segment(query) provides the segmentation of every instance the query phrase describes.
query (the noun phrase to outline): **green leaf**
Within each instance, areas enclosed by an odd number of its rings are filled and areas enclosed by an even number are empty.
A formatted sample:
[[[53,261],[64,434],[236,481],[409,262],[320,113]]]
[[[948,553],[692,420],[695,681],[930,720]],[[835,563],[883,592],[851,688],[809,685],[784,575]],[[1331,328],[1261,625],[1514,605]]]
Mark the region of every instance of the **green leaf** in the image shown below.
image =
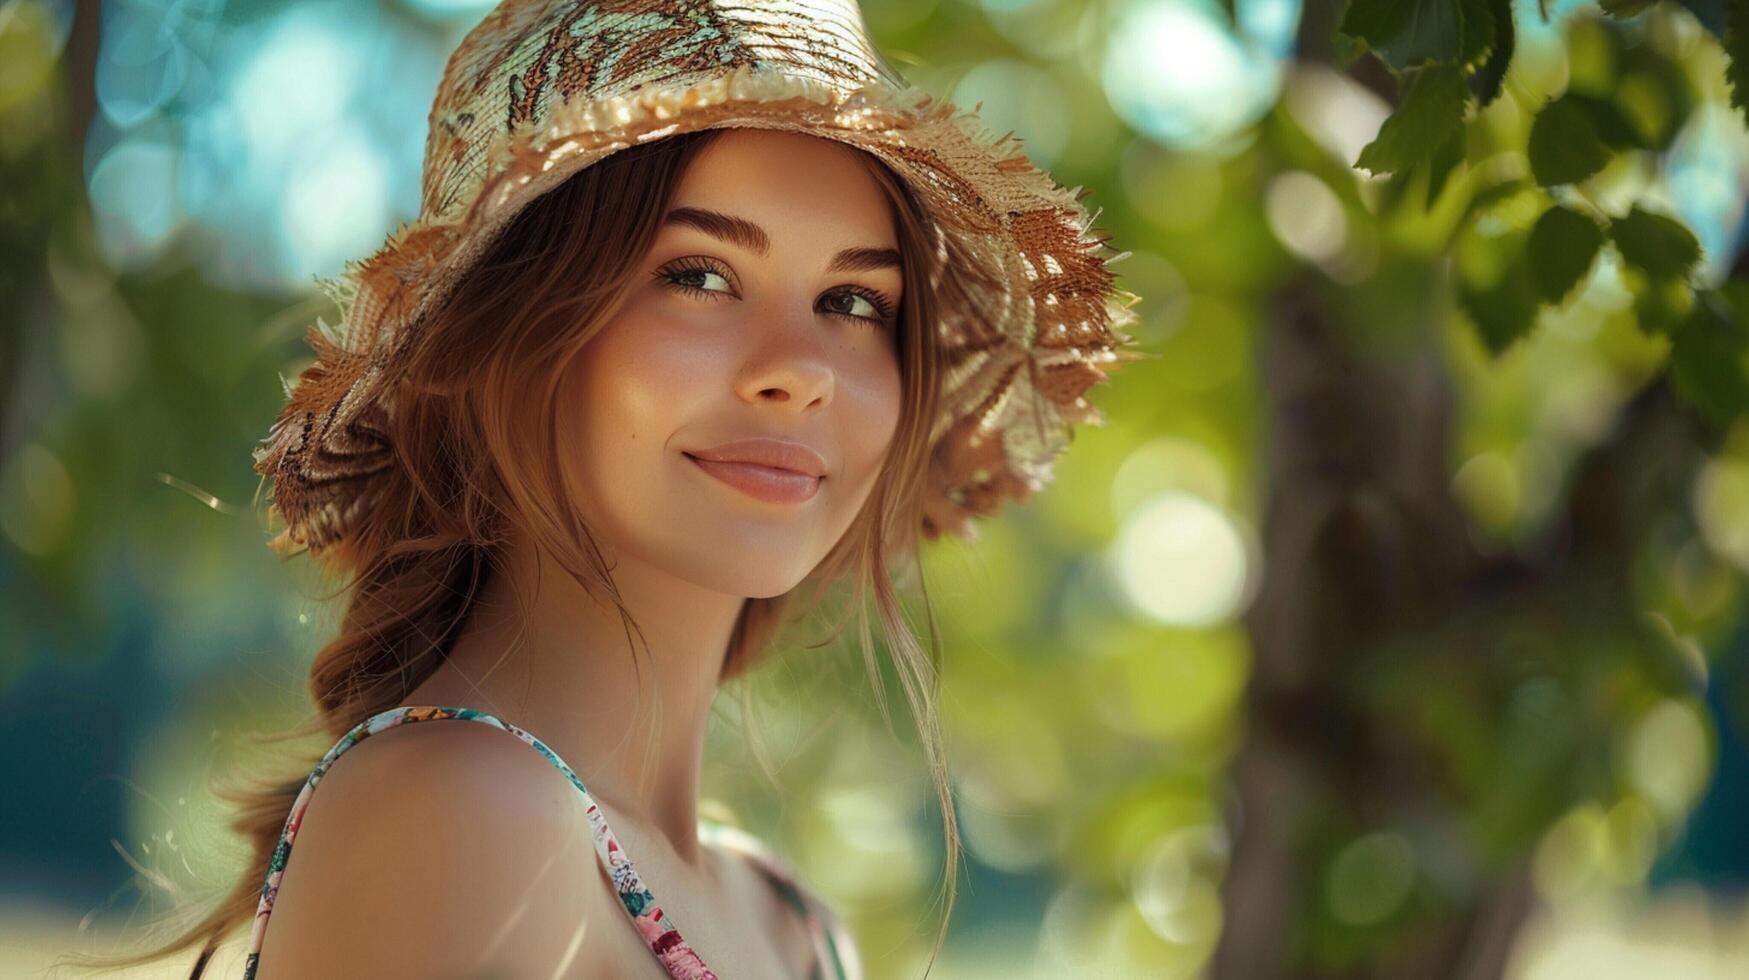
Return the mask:
[[[1652,146],[1650,135],[1642,131],[1641,127],[1615,100],[1576,92],[1569,92],[1562,97],[1562,101],[1570,102],[1583,109],[1593,125],[1599,138],[1606,146],[1617,149],[1633,148],[1646,149]]]
[[[1726,73],[1732,103],[1749,122],[1749,5],[1740,1],[1729,5],[1722,45],[1728,58]]]
[[[1351,0],[1338,29],[1343,34],[1363,40],[1391,66],[1400,70],[1429,62],[1453,62],[1459,60],[1464,44],[1464,26],[1460,0]]]
[[[1525,253],[1529,245],[1528,235],[1520,230],[1500,237],[1476,241],[1490,257],[1487,264],[1494,268],[1486,275],[1493,281],[1478,289],[1464,272],[1461,258],[1457,281],[1459,302],[1477,328],[1480,339],[1491,355],[1497,357],[1521,338],[1529,334],[1536,323],[1540,302],[1536,287],[1531,278]]]
[[[1460,301],[1478,329],[1479,336],[1490,353],[1497,357],[1518,340],[1530,333],[1536,322],[1539,304],[1535,289],[1522,265],[1515,265],[1494,288],[1483,290],[1460,290]]]
[[[1458,64],[1467,66],[1478,62],[1493,49],[1496,35],[1496,19],[1491,0],[1461,0],[1460,15],[1462,22],[1462,36]]]
[[[1391,173],[1408,169],[1431,158],[1441,147],[1453,131],[1462,127],[1467,96],[1463,79],[1455,66],[1431,65],[1405,73],[1408,77],[1398,108],[1383,124],[1377,137],[1362,150],[1354,165],[1376,174]]]
[[[1591,217],[1558,204],[1544,212],[1532,228],[1528,245],[1528,255],[1533,283],[1542,299],[1553,304],[1560,304],[1571,290],[1588,272],[1604,239],[1603,232]]]
[[[1486,107],[1497,98],[1515,49],[1515,30],[1512,0],[1486,0],[1493,27],[1494,42],[1488,58],[1469,79],[1470,88],[1477,98],[1479,107]]]
[[[1429,162],[1429,176],[1424,207],[1431,209],[1445,186],[1452,170],[1465,158],[1466,128],[1460,125],[1452,128]]]
[[[1478,215],[1483,213],[1493,206],[1516,195],[1531,185],[1523,177],[1510,177],[1496,182],[1475,192],[1466,206],[1465,211],[1459,221],[1459,225],[1466,225]]]
[[[1642,209],[1635,205],[1627,216],[1611,221],[1609,229],[1609,237],[1625,260],[1655,278],[1685,279],[1701,256],[1701,248],[1696,238],[1683,224],[1669,217]]]
[[[1697,96],[1694,85],[1678,59],[1647,44],[1625,47],[1618,54],[1619,62],[1615,88],[1610,98],[1620,110],[1632,120],[1635,130],[1644,134],[1649,148],[1661,152],[1667,150],[1692,113]]]
[[[1670,370],[1677,392],[1721,427],[1749,411],[1749,283],[1731,279],[1715,290],[1699,291],[1689,315],[1672,331]]]
[[[1528,146],[1531,168],[1539,185],[1544,186],[1578,182],[1596,173],[1606,165],[1610,157],[1587,110],[1572,97],[1564,96],[1545,105],[1533,123]]]
[[[1653,6],[1658,0],[1599,0],[1599,4],[1605,13],[1618,18],[1625,18],[1634,16]]]
[[[1632,296],[1637,328],[1647,335],[1669,335],[1674,329],[1691,311],[1693,303],[1693,291],[1685,280],[1671,277],[1653,276],[1635,267],[1624,265],[1619,274]]]

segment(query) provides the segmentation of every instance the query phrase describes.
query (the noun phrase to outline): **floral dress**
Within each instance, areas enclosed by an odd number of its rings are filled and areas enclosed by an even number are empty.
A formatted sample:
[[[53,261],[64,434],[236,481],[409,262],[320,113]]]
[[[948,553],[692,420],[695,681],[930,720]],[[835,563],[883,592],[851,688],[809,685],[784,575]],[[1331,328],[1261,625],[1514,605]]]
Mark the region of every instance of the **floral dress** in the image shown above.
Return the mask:
[[[623,905],[650,950],[674,980],[716,980],[717,976],[688,944],[639,877],[632,861],[609,829],[605,816],[575,773],[560,757],[529,732],[481,710],[446,706],[400,706],[374,714],[346,733],[315,766],[293,805],[269,865],[253,927],[243,980],[252,980],[257,971],[265,930],[290,853],[313,790],[342,753],[368,736],[402,724],[443,720],[464,720],[486,724],[515,735],[537,751],[566,776],[579,794],[593,833],[596,853],[607,869]],[[700,819],[700,841],[740,853],[754,864],[806,922],[815,952],[809,980],[861,980],[861,967],[851,935],[829,908],[800,885],[793,870],[752,835],[733,826]]]

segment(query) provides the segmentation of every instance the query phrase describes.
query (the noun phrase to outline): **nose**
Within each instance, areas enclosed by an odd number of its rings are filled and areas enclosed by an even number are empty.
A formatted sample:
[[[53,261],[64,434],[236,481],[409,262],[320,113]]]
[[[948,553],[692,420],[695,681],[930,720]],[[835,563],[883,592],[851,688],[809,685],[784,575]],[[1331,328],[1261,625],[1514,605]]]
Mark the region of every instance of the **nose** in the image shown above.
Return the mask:
[[[792,379],[773,383],[759,389],[757,397],[763,400],[782,403],[795,402],[801,407],[807,407],[815,404],[824,405],[829,403],[830,399],[829,395],[831,387],[829,379],[822,382],[798,376]]]
[[[830,339],[823,334],[818,317],[810,314],[802,317],[791,316],[777,320],[769,330],[763,331],[748,357],[738,386],[745,399],[785,404],[795,411],[830,404],[835,388],[836,372],[827,348]]]
[[[753,397],[758,400],[789,404],[797,410],[830,404],[834,383],[833,373],[829,365],[822,363],[802,363],[798,360],[780,364],[775,364],[748,387],[754,390]]]

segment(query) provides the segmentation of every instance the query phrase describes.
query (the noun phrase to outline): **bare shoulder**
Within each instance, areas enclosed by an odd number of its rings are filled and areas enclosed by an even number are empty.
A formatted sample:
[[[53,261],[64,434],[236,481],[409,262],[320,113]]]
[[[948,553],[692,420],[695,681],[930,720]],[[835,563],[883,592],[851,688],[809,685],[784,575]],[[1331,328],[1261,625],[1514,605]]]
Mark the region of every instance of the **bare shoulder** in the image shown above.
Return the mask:
[[[581,800],[563,774],[515,736],[474,722],[404,724],[369,736],[344,752],[315,787],[291,849],[264,936],[257,980],[313,976],[562,977],[578,980],[625,975],[627,918],[602,880]]]

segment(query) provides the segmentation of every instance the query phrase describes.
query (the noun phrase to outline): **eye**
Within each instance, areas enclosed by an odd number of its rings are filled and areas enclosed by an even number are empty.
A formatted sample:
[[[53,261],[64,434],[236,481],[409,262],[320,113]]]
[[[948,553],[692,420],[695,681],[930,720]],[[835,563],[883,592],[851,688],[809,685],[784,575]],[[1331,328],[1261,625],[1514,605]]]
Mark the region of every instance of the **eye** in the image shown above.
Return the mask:
[[[887,328],[892,324],[895,313],[894,304],[880,292],[865,287],[848,285],[826,292],[827,304],[823,312],[876,328]],[[714,300],[727,296],[734,296],[732,285],[726,290],[705,287],[714,276],[730,286],[730,272],[713,260],[703,257],[693,257],[672,263],[656,271],[653,276],[667,287]],[[858,312],[858,302],[868,312]]]
[[[894,312],[892,303],[881,294],[873,290],[846,286],[827,294],[831,298],[847,297],[850,301],[849,309],[827,309],[831,314],[869,322],[878,327],[886,327],[892,322]],[[857,300],[873,311],[873,315],[852,313]]]
[[[693,258],[666,266],[655,273],[655,278],[674,288],[693,294],[700,294],[713,299],[723,294],[716,290],[703,288],[692,281],[708,282],[712,275],[728,283],[727,269],[720,269],[708,260],[701,258]]]

